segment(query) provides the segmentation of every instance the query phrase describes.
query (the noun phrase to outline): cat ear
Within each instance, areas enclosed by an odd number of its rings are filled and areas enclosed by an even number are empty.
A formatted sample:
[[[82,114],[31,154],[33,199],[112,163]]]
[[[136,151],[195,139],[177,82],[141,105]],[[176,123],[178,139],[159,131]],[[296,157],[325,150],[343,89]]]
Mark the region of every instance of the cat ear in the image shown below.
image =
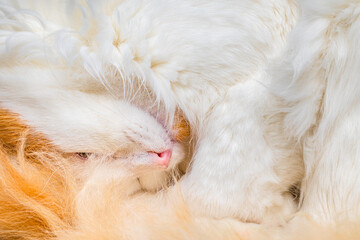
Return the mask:
[[[188,140],[190,136],[190,127],[189,123],[184,117],[182,113],[178,112],[177,112],[175,116],[174,122],[172,127],[174,138],[177,142],[183,142]]]

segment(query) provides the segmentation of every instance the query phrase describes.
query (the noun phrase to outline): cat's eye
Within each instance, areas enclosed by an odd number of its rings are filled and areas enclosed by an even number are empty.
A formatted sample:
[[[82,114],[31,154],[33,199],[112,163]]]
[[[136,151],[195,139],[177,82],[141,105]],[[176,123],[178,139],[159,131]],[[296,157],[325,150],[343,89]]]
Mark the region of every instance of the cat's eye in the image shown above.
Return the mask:
[[[88,159],[91,155],[91,153],[79,152],[75,153],[75,155],[79,158],[84,160]]]

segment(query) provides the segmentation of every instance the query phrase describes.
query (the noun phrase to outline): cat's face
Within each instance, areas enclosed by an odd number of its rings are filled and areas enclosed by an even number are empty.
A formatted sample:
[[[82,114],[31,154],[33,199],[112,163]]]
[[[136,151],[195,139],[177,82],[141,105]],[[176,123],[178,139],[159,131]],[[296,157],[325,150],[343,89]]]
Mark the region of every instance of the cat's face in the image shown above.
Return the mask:
[[[34,130],[42,129],[41,134],[44,138],[32,133],[27,143],[40,145],[49,140],[69,158],[73,165],[78,177],[85,182],[89,180],[99,182],[126,175],[135,177],[142,184],[135,189],[141,187],[148,190],[155,190],[167,184],[169,175],[179,162],[185,158],[186,154],[185,147],[179,141],[179,133],[183,134],[185,126],[176,121],[173,128],[168,129],[155,118],[145,111],[124,101],[99,96],[83,95],[82,97],[89,101],[93,100],[94,105],[86,106],[76,109],[70,105],[62,111],[50,112],[47,117],[44,113],[43,117],[59,119],[50,125],[42,124],[37,120],[35,108],[28,117],[24,116],[26,121],[29,117],[33,122],[21,121],[21,117],[4,110],[0,112],[0,129],[5,135],[0,138],[4,143],[21,134],[16,132],[24,131],[27,124],[31,127],[36,126]],[[74,106],[79,106],[80,98],[74,102]],[[37,150],[36,146],[29,146],[29,149]]]
[[[100,163],[112,170],[127,168],[134,172],[142,171],[147,172],[151,171],[162,172],[173,169],[176,165],[185,155],[183,147],[175,140],[178,139],[177,132],[185,132],[181,130],[173,130],[172,126],[164,124],[164,116],[154,117],[154,111],[151,116],[145,108],[141,109],[119,97],[114,97],[101,86],[90,81],[89,75],[66,70],[56,70],[52,68],[39,68],[15,67],[11,69],[1,69],[0,74],[0,100],[1,106],[21,116],[26,124],[42,134],[63,152],[80,165],[89,167],[97,165],[93,163]],[[142,101],[143,105],[155,105],[150,101]]]
[[[172,129],[168,129],[157,120],[146,112],[124,101],[108,99],[104,104],[96,109],[92,106],[78,111],[88,110],[88,115],[91,111],[92,116],[79,122],[73,123],[73,125],[78,124],[78,128],[66,134],[70,135],[74,133],[80,136],[69,136],[68,139],[72,139],[76,138],[81,140],[70,145],[66,144],[59,144],[65,152],[73,152],[81,160],[86,161],[90,158],[105,158],[109,161],[119,162],[128,168],[142,167],[166,169],[169,165],[172,166],[171,158],[175,149],[174,147],[176,143],[173,137],[174,134]],[[89,125],[84,129],[83,124]],[[81,129],[82,132],[77,132]],[[66,141],[66,138],[61,141]]]
[[[177,141],[179,132],[183,131],[176,120],[173,128],[168,129],[155,118],[145,111],[140,109],[135,106],[123,101],[111,100],[107,106],[108,111],[114,106],[116,107],[107,113],[114,115],[106,117],[105,122],[101,122],[96,118],[96,114],[86,121],[94,121],[99,125],[96,127],[85,129],[81,135],[83,139],[82,142],[64,150],[71,154],[76,166],[80,177],[86,181],[95,182],[97,186],[101,182],[107,181],[117,178],[127,176],[135,178],[133,186],[128,186],[129,191],[132,192],[141,189],[152,190],[156,190],[167,184],[175,167],[186,157],[186,147],[181,143]],[[84,147],[83,142],[87,142]],[[87,146],[93,146],[92,149]]]
[[[106,165],[113,169],[120,168],[129,170],[136,174],[152,171],[171,171],[185,156],[185,147],[178,140],[178,133],[182,131],[184,126],[178,127],[178,120],[175,121],[174,127],[168,128],[160,123],[157,119],[145,111],[140,109],[135,106],[123,101],[115,100],[116,106],[111,113],[115,116],[106,118],[106,123],[99,122],[95,117],[87,121],[95,121],[99,124],[98,129],[94,128],[85,129],[81,136],[85,139],[81,140],[88,143],[84,146],[82,142],[63,150],[72,154],[80,163],[85,165],[90,164],[97,165],[101,164]],[[109,110],[112,105],[108,105]]]
[[[146,111],[142,110],[126,101],[113,96],[98,86],[91,86],[90,82],[82,79],[89,79],[89,75],[75,75],[69,71],[56,71],[52,69],[21,68],[13,70],[0,70],[0,85],[2,89],[0,93],[0,102],[3,107],[22,116],[27,124],[43,134],[63,151],[70,153],[86,153],[111,156],[114,160],[119,159],[125,159],[132,164],[167,166],[172,154],[176,138],[171,127],[166,126]],[[82,86],[77,88],[72,85],[75,81]],[[154,104],[150,101],[149,105]]]

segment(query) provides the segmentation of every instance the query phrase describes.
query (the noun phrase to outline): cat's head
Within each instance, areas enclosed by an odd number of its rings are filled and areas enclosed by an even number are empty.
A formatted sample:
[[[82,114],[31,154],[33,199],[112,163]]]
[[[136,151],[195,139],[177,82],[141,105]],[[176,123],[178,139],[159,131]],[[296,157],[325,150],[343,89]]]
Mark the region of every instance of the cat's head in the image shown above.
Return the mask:
[[[136,172],[140,169],[145,171],[168,171],[174,168],[185,156],[184,149],[179,141],[178,133],[184,134],[184,129],[188,127],[175,121],[176,130],[163,123],[163,121],[123,99],[118,99],[103,91],[98,90],[94,91],[64,86],[61,80],[70,77],[61,71],[45,70],[38,71],[33,69],[20,69],[0,72],[0,84],[2,88],[0,92],[0,105],[4,108],[18,114],[21,121],[41,134],[63,152],[67,153],[75,161],[86,166],[88,162],[100,162],[113,169],[126,168]],[[3,126],[8,124],[6,118]]]

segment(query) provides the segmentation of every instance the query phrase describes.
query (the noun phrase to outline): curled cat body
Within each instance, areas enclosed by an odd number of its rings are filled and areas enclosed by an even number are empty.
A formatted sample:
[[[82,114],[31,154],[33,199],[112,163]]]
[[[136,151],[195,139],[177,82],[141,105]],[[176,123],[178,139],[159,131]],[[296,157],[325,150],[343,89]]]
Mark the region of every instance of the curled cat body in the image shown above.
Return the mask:
[[[180,183],[183,195],[194,213],[216,217],[233,217],[252,222],[282,222],[290,217],[297,207],[288,192],[290,188],[301,180],[302,163],[297,153],[282,135],[280,127],[267,128],[263,122],[264,115],[263,110],[268,108],[267,94],[261,77],[269,61],[282,52],[287,35],[297,19],[297,6],[292,0],[242,0],[211,1],[195,0],[120,0],[98,1],[19,1],[1,2],[0,47],[0,101],[3,107],[22,116],[30,126],[42,133],[56,145],[68,152],[95,153],[87,162],[103,153],[113,159],[123,156],[131,162],[160,161],[163,155],[176,157],[177,146],[170,130],[176,121],[177,112],[181,112],[192,130],[194,155],[191,160],[192,164]],[[118,149],[132,149],[128,155]],[[145,181],[140,181],[145,185],[151,181],[151,176]],[[121,161],[110,161],[110,165]]]

